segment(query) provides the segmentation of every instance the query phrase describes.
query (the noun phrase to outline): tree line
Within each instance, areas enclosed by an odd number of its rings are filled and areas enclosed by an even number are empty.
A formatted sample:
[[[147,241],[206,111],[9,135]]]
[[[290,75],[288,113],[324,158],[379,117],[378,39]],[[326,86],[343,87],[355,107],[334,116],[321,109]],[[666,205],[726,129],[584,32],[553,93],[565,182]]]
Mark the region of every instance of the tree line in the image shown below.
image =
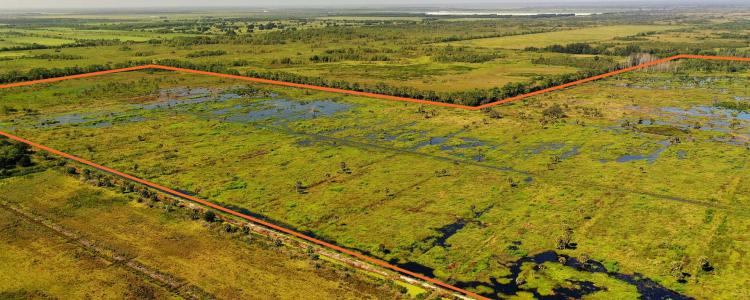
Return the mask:
[[[31,159],[32,151],[31,147],[26,144],[10,140],[5,137],[0,137],[0,178],[4,178],[12,176],[22,175],[40,171],[35,168],[31,168],[34,164]]]
[[[455,47],[450,45],[446,47],[437,47],[429,46],[422,49],[422,52],[427,55],[431,56],[434,61],[446,63],[453,62],[478,63],[486,62],[505,57],[503,53],[496,51],[479,51],[473,48],[463,46]]]
[[[568,66],[583,69],[596,69],[616,66],[617,63],[610,57],[597,56],[591,57],[580,57],[564,55],[541,55],[538,57],[531,59],[532,64]]]
[[[11,141],[3,136],[0,140],[0,169],[11,169],[18,166],[22,167],[31,166],[31,161],[30,157],[31,149],[27,144]]]
[[[682,54],[713,55],[748,56],[748,51],[743,49],[738,49],[732,48],[719,50],[702,48],[700,45],[680,48],[674,47],[643,47],[637,44],[629,44],[625,46],[616,46],[608,44],[593,45],[585,43],[573,43],[564,45],[556,44],[540,48],[536,47],[528,47],[524,49],[525,51],[536,52],[550,52],[572,54],[604,55],[609,56],[629,56],[640,53],[647,53],[664,57]]]
[[[473,106],[479,105],[527,93],[593,76],[610,71],[616,68],[612,66],[604,66],[572,73],[541,77],[537,77],[525,82],[513,82],[500,87],[453,92],[439,92],[431,90],[422,90],[409,87],[389,85],[384,83],[367,84],[338,80],[329,80],[318,77],[301,75],[278,71],[248,71],[244,75],[260,78],[304,84],[383,94],[404,97]],[[231,64],[214,62],[206,63],[198,63],[173,59],[165,59],[152,61],[131,61],[124,63],[101,65],[91,65],[86,67],[48,68],[35,68],[26,72],[12,71],[0,74],[0,82],[4,83],[33,80],[71,75],[153,63],[170,66],[236,75],[243,75],[237,70],[231,68]]]
[[[198,51],[192,52],[187,54],[186,57],[191,58],[207,57],[214,56],[218,56],[225,55],[227,52],[223,50],[200,50],[202,51]]]
[[[108,46],[122,44],[123,42],[113,39],[114,40],[100,39],[88,39],[84,40],[76,40],[75,42],[66,44],[53,46],[43,45],[35,43],[25,45],[13,46],[0,47],[0,51],[17,51],[28,50],[51,49],[83,47]]]
[[[30,58],[36,59],[57,60],[76,60],[83,59],[83,56],[77,55],[68,54],[56,53],[51,54],[49,53],[44,53],[42,54],[35,55]]]
[[[125,63],[105,64],[94,64],[86,66],[79,66],[59,68],[34,68],[27,71],[12,70],[0,74],[0,83],[8,83],[35,80],[58,77],[108,70],[112,69],[129,67],[152,63],[149,61],[130,61]]]
[[[323,54],[316,54],[310,57],[309,60],[314,63],[322,63],[344,61],[388,61],[392,59],[389,56],[383,53],[392,53],[395,51],[388,49],[381,49],[383,50],[363,47],[358,48],[347,48],[329,49],[325,50]]]
[[[725,61],[692,60],[692,59],[683,62],[681,66],[685,69],[693,70],[697,70],[705,72],[728,72],[732,73],[737,72],[743,72],[749,70],[750,66],[747,62]],[[747,57],[747,53],[731,55],[729,56],[742,56]],[[715,55],[721,55],[724,53],[716,53]]]
[[[540,48],[536,47],[527,47],[523,50],[534,52],[551,52],[571,54],[607,55],[623,56],[627,56],[632,54],[644,52],[639,45],[634,44],[630,44],[624,47],[618,47],[612,48],[607,45],[599,45],[593,46],[587,43],[573,43],[564,45],[556,44]]]

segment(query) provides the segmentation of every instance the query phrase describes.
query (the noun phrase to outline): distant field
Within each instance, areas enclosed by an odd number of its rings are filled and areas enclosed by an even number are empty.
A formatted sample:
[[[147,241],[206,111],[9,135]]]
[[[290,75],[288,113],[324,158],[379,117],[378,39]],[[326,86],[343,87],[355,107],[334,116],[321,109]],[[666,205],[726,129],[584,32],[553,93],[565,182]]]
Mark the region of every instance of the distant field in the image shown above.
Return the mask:
[[[21,26],[11,28],[25,35],[69,40],[73,38],[127,41],[127,45],[108,42],[113,45],[59,49],[27,50],[24,56],[5,56],[0,62],[0,69],[26,71],[39,67],[58,68],[95,64],[111,64],[137,61],[146,62],[169,60],[171,64],[230,72],[236,70],[242,73],[254,72],[261,77],[276,78],[341,87],[359,85],[360,89],[390,94],[472,105],[517,94],[521,91],[546,87],[552,82],[577,80],[584,76],[621,66],[632,53],[647,52],[659,57],[676,52],[712,51],[718,47],[745,48],[739,40],[716,39],[715,34],[699,44],[681,42],[681,38],[658,41],[655,32],[684,27],[697,30],[699,26],[687,24],[679,19],[665,21],[663,17],[641,17],[632,25],[613,25],[627,22],[613,22],[598,16],[534,18],[489,18],[427,19],[417,22],[409,16],[318,16],[309,19],[239,18],[224,22],[208,18],[194,22],[189,15],[171,15],[167,18],[147,16],[140,18],[129,16],[120,21],[93,20],[97,25],[66,26],[63,20],[56,26],[25,28]],[[580,52],[548,53],[524,51],[527,46],[541,47],[552,44],[567,44],[574,42],[591,42],[597,53],[596,57],[585,57],[574,54]],[[7,46],[19,44],[8,39]],[[175,32],[161,34],[156,31]],[[149,43],[152,38],[160,42]],[[678,25],[661,25],[670,22]]]
[[[0,90],[0,129],[118,170],[284,226],[491,298],[628,299],[741,299],[750,292],[749,240],[750,216],[750,67],[746,63],[681,60],[649,70],[628,73],[476,112],[251,83],[225,78],[152,70],[139,71]],[[329,16],[327,12],[193,12],[176,14],[81,16],[58,14],[0,19],[0,47],[70,44],[76,39],[103,40],[102,45],[73,45],[52,49],[0,51],[0,82],[78,73],[74,66],[157,63],[224,73],[235,73],[463,104],[505,98],[629,65],[635,59],[693,53],[750,57],[747,35],[750,25],[741,13],[628,12],[577,17],[433,18],[378,16]],[[95,187],[106,182],[79,174],[39,154],[30,168],[0,163],[0,200],[24,207],[134,260],[181,278],[219,298],[365,298],[388,299],[416,296],[427,291],[401,282],[398,286],[322,258],[257,237],[250,243],[229,233],[223,224],[198,221],[159,203],[131,201],[141,192]],[[126,298],[145,291],[160,299],[174,295],[95,257],[7,210],[0,210],[0,277],[21,280],[0,280],[0,298]],[[523,48],[578,43],[589,44],[529,51]],[[0,157],[13,156],[13,149],[0,143]],[[75,285],[73,278],[92,283]],[[16,175],[19,168],[33,174]]]
[[[21,52],[0,52],[0,58],[16,58],[21,57],[25,55],[25,53]]]
[[[464,45],[482,47],[512,49],[523,49],[527,47],[543,47],[555,44],[566,44],[580,42],[595,42],[599,41],[610,40],[617,37],[633,35],[644,32],[665,30],[679,28],[678,26],[660,25],[616,25],[612,26],[603,26],[551,32],[504,37],[481,39],[450,43],[454,45]]]
[[[275,295],[279,299],[322,298],[368,299],[397,297],[396,289],[386,283],[328,262],[312,259],[300,250],[277,246],[265,237],[253,236],[240,238],[223,230],[222,223],[207,224],[202,220],[192,220],[180,209],[149,208],[153,203],[136,203],[133,193],[125,195],[107,189],[95,187],[57,169],[39,173],[0,180],[0,200],[23,208],[81,236],[105,250],[98,254],[85,249],[76,242],[64,239],[50,229],[14,215],[0,206],[0,278],[12,277],[17,279],[0,281],[0,299],[15,296],[22,299],[33,296],[37,292],[53,298],[140,299],[169,299],[190,292],[221,299],[254,298],[261,289],[265,295]],[[179,294],[157,285],[148,278],[122,266],[110,258],[108,254],[123,256],[157,271],[178,283]]]
[[[0,298],[7,299],[86,298],[109,299],[150,296],[156,299],[170,299],[172,293],[116,266],[109,262],[86,251],[50,230],[21,217],[12,214],[4,209],[0,209],[0,248],[0,277],[14,279],[0,281]]]
[[[508,83],[526,81],[536,76],[556,75],[575,72],[580,69],[574,67],[533,64],[530,60],[535,56],[524,53],[517,53],[509,52],[506,57],[483,63],[441,63],[432,61],[429,57],[421,57],[410,61],[406,64],[382,63],[378,64],[370,63],[343,63],[310,65],[283,69],[286,71],[311,76],[320,76],[328,78],[346,78],[351,81],[369,84],[375,84],[382,82],[396,86],[411,87],[425,90],[446,91],[460,91],[464,90],[490,88],[504,85]]]
[[[401,16],[329,16],[325,17],[320,17],[317,19],[324,20],[332,20],[345,21],[349,20],[358,21],[379,21],[377,20],[388,21],[396,20],[403,21],[421,21],[425,17],[413,16],[415,17]]]
[[[72,43],[75,41],[69,37],[67,38],[52,38],[48,37],[26,36],[18,36],[3,34],[0,30],[0,47],[11,47],[35,44],[49,46],[57,46]]]
[[[98,39],[128,41],[142,42],[154,39],[167,39],[180,36],[192,36],[187,34],[165,33],[167,34],[144,31],[145,32],[135,31],[113,30],[83,30],[61,27],[48,27],[50,28],[28,29],[0,29],[0,37],[5,33],[4,39],[20,44],[26,44],[35,43],[43,45],[55,46],[73,42],[77,39]],[[24,34],[33,36],[9,36],[6,32],[18,32]]]
[[[70,28],[58,27],[52,27],[38,30],[39,33],[55,35],[63,37],[75,37],[79,39],[114,39],[124,41],[134,41],[138,42],[151,40],[152,39],[167,39],[182,36],[194,36],[196,35],[173,33],[160,33],[145,31],[106,30],[78,30]]]
[[[151,17],[135,21],[129,18],[120,22],[132,23],[134,30],[118,30],[128,26],[112,24],[99,20],[96,28],[119,28],[110,30],[86,30],[76,27],[55,26],[27,28],[17,27],[11,28],[24,35],[38,37],[118,40],[130,42],[126,45],[113,45],[90,47],[73,47],[62,49],[26,50],[24,57],[14,56],[19,59],[1,59],[0,69],[26,71],[40,67],[59,68],[95,64],[111,64],[132,61],[149,61],[168,59],[248,72],[255,71],[267,73],[281,72],[312,77],[303,80],[311,81],[318,77],[330,82],[342,82],[366,85],[367,89],[380,89],[386,93],[399,94],[408,93],[416,97],[437,97],[443,99],[469,99],[465,96],[453,94],[472,92],[478,88],[483,95],[492,89],[501,89],[510,83],[532,85],[546,77],[560,76],[607,64],[607,60],[585,66],[564,63],[552,65],[531,62],[538,54],[507,50],[505,54],[495,50],[472,47],[457,49],[433,42],[440,40],[469,39],[476,37],[546,31],[555,28],[576,28],[580,26],[574,19],[553,20],[537,20],[529,27],[520,19],[481,20],[413,22],[413,20],[391,19],[386,22],[375,22],[353,16],[351,20],[274,20],[274,28],[260,30],[261,25],[268,27],[270,20],[238,21],[201,26],[196,23],[175,18],[166,23]],[[156,34],[160,30],[174,30],[178,32],[200,32],[212,34],[192,35],[209,37],[212,41],[184,39],[174,42],[172,38],[191,35],[178,33]],[[190,54],[213,51],[220,54],[194,57]],[[160,43],[143,42],[156,38]],[[234,34],[225,33],[231,27]]]
[[[221,49],[227,52],[225,55],[187,59],[187,55],[196,51],[217,49],[216,45],[207,45],[195,46],[188,49],[149,45],[131,45],[129,50],[122,50],[117,46],[62,49],[60,53],[79,56],[84,59],[72,60],[41,60],[29,58],[0,61],[0,67],[10,69],[27,70],[38,66],[43,63],[45,67],[62,67],[80,65],[84,60],[88,64],[114,62],[173,58],[205,63],[220,61],[246,60],[249,65],[232,68],[242,71],[280,71],[309,76],[319,76],[332,80],[345,79],[351,82],[370,84],[385,83],[393,86],[408,87],[441,92],[462,91],[478,88],[486,89],[503,85],[513,82],[525,82],[537,76],[546,76],[577,72],[580,67],[534,64],[530,60],[541,55],[511,50],[504,51],[503,57],[480,63],[450,62],[437,62],[429,56],[405,57],[386,62],[343,61],[328,63],[310,63],[309,57],[325,51],[306,48],[304,44],[290,44],[285,49],[268,46],[256,46],[251,48],[241,45],[222,45]],[[272,60],[277,60],[284,57],[290,57],[301,62],[297,64],[287,65],[272,64]],[[28,56],[57,53],[52,50],[43,49],[23,52]]]

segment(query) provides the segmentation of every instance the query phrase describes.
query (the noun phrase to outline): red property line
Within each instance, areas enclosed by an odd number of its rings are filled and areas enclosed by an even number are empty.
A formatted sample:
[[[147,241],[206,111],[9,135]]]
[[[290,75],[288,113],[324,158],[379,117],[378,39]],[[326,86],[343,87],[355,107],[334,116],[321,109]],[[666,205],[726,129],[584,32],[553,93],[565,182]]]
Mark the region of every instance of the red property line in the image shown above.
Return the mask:
[[[117,69],[60,77],[6,84],[0,85],[0,89],[61,81],[65,80],[90,77],[108,74],[147,69],[157,69],[228,78],[258,83],[314,90],[388,100],[406,102],[462,109],[475,111],[494,106],[515,101],[533,96],[563,89],[573,86],[652,66],[679,59],[694,59],[750,62],[750,58],[727,56],[714,56],[681,54],[614,71],[540,90],[504,99],[478,106],[471,106],[433,101],[350,90],[289,82],[244,76],[173,67],[153,64]]]
[[[468,106],[378,94],[294,83],[219,73],[156,65],[146,65],[60,77],[15,83],[0,85],[0,89],[61,81],[70,79],[83,78],[115,73],[147,69],[159,69],[229,78],[261,83],[339,93],[390,100],[409,102],[471,110],[476,110],[518,100],[540,94],[562,89],[626,72],[651,66],[674,60],[685,58],[730,61],[745,61],[750,62],[750,58],[719,56],[677,55],[674,56],[619,70],[595,76],[569,83],[509,98],[479,106]],[[0,135],[36,148],[92,167],[150,187],[177,197],[183,198],[270,228],[354,257],[359,259],[439,286],[478,299],[489,299],[477,294],[420,274],[396,266],[383,261],[306,235],[298,232],[218,205],[210,202],[157,184],[95,163],[49,147],[0,131]]]
[[[144,185],[174,196],[192,201],[200,204],[241,218],[260,225],[288,234],[313,243],[357,258],[364,261],[416,278],[423,280],[447,289],[478,299],[490,299],[472,292],[462,289],[427,276],[404,269],[375,258],[309,236],[299,232],[235,211],[213,203],[172,189],[98,164],[70,154],[36,143],[8,133],[0,131],[0,135],[36,148],[92,167]]]
[[[522,99],[541,94],[563,89],[569,87],[597,80],[627,72],[649,67],[674,60],[683,59],[697,59],[712,60],[735,61],[741,61],[750,62],[750,58],[725,56],[686,55],[686,53],[665,58],[618,70],[590,77],[583,79],[560,85],[536,91],[512,97],[475,107],[476,109],[480,109],[494,106]]]

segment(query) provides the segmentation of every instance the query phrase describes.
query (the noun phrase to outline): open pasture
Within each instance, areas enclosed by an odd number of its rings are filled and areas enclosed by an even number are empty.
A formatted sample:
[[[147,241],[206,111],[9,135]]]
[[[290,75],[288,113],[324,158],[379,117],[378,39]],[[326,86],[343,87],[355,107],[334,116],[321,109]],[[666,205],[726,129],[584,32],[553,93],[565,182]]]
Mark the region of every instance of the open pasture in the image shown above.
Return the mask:
[[[3,240],[0,257],[4,263],[0,269],[0,278],[16,278],[0,283],[0,297],[14,299],[31,297],[121,299],[180,299],[233,298],[262,299],[258,292],[280,299],[319,298],[374,299],[408,297],[405,288],[398,288],[392,281],[375,278],[295,249],[276,244],[267,237],[227,232],[221,223],[207,223],[200,219],[192,219],[187,213],[176,208],[153,207],[154,203],[135,201],[135,192],[124,194],[110,189],[92,186],[89,182],[60,168],[0,180],[2,228],[0,236]],[[36,220],[14,214],[11,205],[40,219]],[[424,293],[423,289],[409,286],[418,293]],[[75,236],[62,236],[61,231]]]
[[[469,112],[259,85],[214,78],[163,72],[137,72],[0,91],[7,108],[1,124],[3,130],[102,164],[240,210],[248,210],[280,223],[491,297],[575,293],[604,297],[634,297],[639,294],[734,297],[743,293],[745,235],[741,229],[747,228],[748,200],[746,163],[749,117],[740,108],[747,99],[747,73],[678,71],[670,73],[637,72],[496,108],[496,113]],[[646,278],[631,277],[637,272]]]
[[[19,35],[6,32],[4,33],[0,31],[0,48],[9,48],[26,46],[34,44],[38,45],[51,46],[58,46],[66,44],[72,43],[75,41],[72,39],[49,37],[31,36],[23,35]]]
[[[451,43],[455,45],[460,45],[480,47],[510,49],[523,49],[529,47],[535,47],[540,48],[556,44],[561,44],[597,42],[612,40],[617,37],[622,37],[634,35],[645,32],[660,31],[679,28],[678,26],[666,25],[611,25],[607,26],[602,26],[565,30],[515,36],[480,39]]]

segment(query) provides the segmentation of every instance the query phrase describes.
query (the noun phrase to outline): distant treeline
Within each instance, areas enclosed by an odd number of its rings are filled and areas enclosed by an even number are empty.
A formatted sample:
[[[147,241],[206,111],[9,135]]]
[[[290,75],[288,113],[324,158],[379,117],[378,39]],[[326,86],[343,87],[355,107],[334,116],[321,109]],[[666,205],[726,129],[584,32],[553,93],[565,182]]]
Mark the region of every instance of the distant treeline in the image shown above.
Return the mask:
[[[438,38],[434,42],[438,43],[447,42],[451,42],[478,39],[493,38],[532,34],[548,32],[553,30],[545,29],[538,29],[536,30],[518,31],[514,32],[494,33],[489,33],[477,35],[453,35],[448,37]]]
[[[96,39],[90,40],[77,40],[72,43],[54,46],[41,45],[36,43],[25,45],[18,46],[14,46],[0,47],[0,51],[16,51],[27,50],[50,49],[70,48],[77,47],[84,47],[105,46],[118,45],[124,43],[118,40]]]
[[[394,51],[387,49],[378,49],[363,47],[357,48],[347,48],[331,49],[325,50],[324,54],[318,55],[314,55],[309,58],[310,61],[315,63],[322,62],[355,61],[389,61],[390,57],[384,53],[393,53]]]
[[[326,40],[348,41],[353,40],[388,41],[392,44],[410,45],[449,42],[476,39],[521,35],[547,32],[555,30],[551,27],[542,26],[532,29],[495,32],[483,32],[478,30],[487,30],[492,27],[480,27],[460,30],[450,27],[455,25],[450,22],[428,23],[400,24],[388,26],[357,27],[349,26],[335,26],[297,30],[270,31],[263,34],[241,35],[188,36],[178,37],[167,40],[153,40],[152,42],[181,47],[194,45],[227,44],[274,45],[301,42],[314,44]]]
[[[337,88],[435,101],[475,106],[559,85],[611,71],[619,67],[608,60],[601,66],[594,68],[595,64],[591,64],[592,68],[573,73],[550,76],[540,76],[526,82],[509,83],[501,87],[454,92],[441,92],[422,90],[409,87],[394,86],[383,83],[373,84],[363,84],[338,80],[327,80],[320,77],[306,76],[286,72],[256,71],[249,71],[244,74],[230,67],[243,65],[242,61],[234,63],[200,63],[171,59],[150,61],[132,61],[125,63],[101,65],[92,65],[85,67],[51,68],[35,68],[26,72],[12,71],[0,74],[0,82],[4,83],[33,80],[78,74],[152,63],[176,67],[237,75],[245,75],[253,77],[297,83]],[[696,68],[731,71],[737,68],[748,68],[732,62],[724,62],[720,63],[694,60],[689,60],[684,64],[690,68]],[[588,62],[578,61],[565,63],[575,63],[588,64]],[[544,60],[548,58],[538,58]]]
[[[588,69],[613,68],[617,66],[617,63],[610,57],[605,56],[583,57],[564,55],[549,55],[545,56],[540,56],[531,60],[532,64],[567,66],[582,69]]]
[[[742,72],[750,70],[750,63],[745,62],[725,61],[715,61],[701,60],[691,59],[685,61],[682,66],[683,68],[693,70],[697,70],[707,72]],[[745,55],[736,55],[739,56],[747,56]]]
[[[592,69],[569,74],[563,74],[545,77],[540,77],[527,82],[509,83],[503,86],[489,89],[479,89],[457,92],[441,92],[421,90],[413,88],[388,85],[384,83],[366,84],[336,80],[327,80],[320,77],[306,76],[284,72],[270,72],[248,71],[244,75],[260,78],[320,86],[375,93],[435,101],[475,106],[566,83],[610,71],[612,66],[599,69]],[[194,69],[238,75],[238,71],[221,64],[204,64],[175,60],[161,60],[154,63],[176,67]]]
[[[368,85],[336,80],[328,80],[318,77],[298,75],[286,72],[266,72],[250,71],[244,74],[253,77],[351,90],[377,93],[397,96],[474,106],[569,82],[602,73],[610,70],[588,70],[570,74],[564,74],[537,79],[527,82],[509,83],[504,86],[487,89],[477,89],[459,92],[444,92],[428,91],[405,87],[394,86],[383,83]],[[236,75],[242,75],[238,70],[230,68],[231,64],[215,63],[197,63],[172,59],[151,61],[132,61],[125,63],[98,65],[92,65],[84,67],[49,68],[35,68],[25,72],[11,71],[0,74],[0,82],[5,83],[25,81],[72,75],[153,63],[163,65]]]
[[[243,75],[261,78],[345,89],[436,101],[469,105],[477,105],[533,91],[590,76],[600,73],[602,71],[588,71],[571,74],[565,74],[523,83],[510,83],[504,86],[490,89],[478,89],[462,92],[440,92],[420,90],[408,87],[398,87],[381,83],[370,85],[334,80],[327,80],[319,77],[305,76],[284,72],[266,72],[250,71]],[[170,66],[237,75],[241,75],[241,73],[225,64],[217,63],[199,63],[170,59],[152,61],[132,61],[124,63],[101,65],[92,65],[84,67],[49,68],[35,68],[25,72],[11,71],[0,74],[0,82],[4,83],[26,81],[79,74],[153,63]]]
[[[37,59],[58,60],[74,60],[83,59],[83,57],[78,55],[55,53],[53,54],[46,53],[42,54],[31,56],[31,58]]]
[[[538,13],[540,14],[526,15],[500,14],[473,14],[467,15],[463,14],[451,15],[448,14],[444,15],[438,15],[424,14],[423,16],[428,18],[435,19],[464,19],[468,18],[487,19],[494,19],[517,18],[529,19],[542,18],[567,17],[574,17],[577,15],[574,13]]]
[[[523,50],[537,52],[541,51],[571,54],[580,54],[603,55],[630,56],[629,55],[643,52],[640,46],[631,44],[624,47],[618,47],[611,49],[606,45],[601,45],[593,46],[587,43],[573,43],[565,45],[556,44],[541,48],[533,47],[528,47]]]
[[[207,57],[212,56],[218,56],[225,55],[227,52],[223,50],[202,50],[200,51],[192,52],[185,55],[189,58]]]
[[[83,67],[75,66],[76,67],[53,68],[34,68],[24,72],[16,70],[8,71],[0,74],[0,83],[6,83],[27,81],[66,76],[101,71],[117,68],[121,68],[152,63],[149,61],[135,61],[133,62],[110,64],[96,64]]]
[[[459,47],[450,46],[444,47],[430,47],[423,48],[421,52],[425,55],[431,56],[434,61],[446,63],[451,62],[480,63],[491,61],[500,58],[505,58],[504,54],[498,51],[479,51],[473,48],[463,46]]]
[[[719,55],[743,56],[747,56],[747,51],[734,49],[710,50],[695,47],[691,48],[665,48],[645,47],[635,44],[630,44],[624,47],[617,47],[612,45],[604,44],[593,46],[586,43],[570,43],[572,44],[562,45],[556,44],[541,48],[533,47],[528,47],[524,49],[525,51],[538,52],[551,52],[571,54],[605,55],[614,56],[628,56],[639,53],[647,53],[664,57],[682,54]]]

